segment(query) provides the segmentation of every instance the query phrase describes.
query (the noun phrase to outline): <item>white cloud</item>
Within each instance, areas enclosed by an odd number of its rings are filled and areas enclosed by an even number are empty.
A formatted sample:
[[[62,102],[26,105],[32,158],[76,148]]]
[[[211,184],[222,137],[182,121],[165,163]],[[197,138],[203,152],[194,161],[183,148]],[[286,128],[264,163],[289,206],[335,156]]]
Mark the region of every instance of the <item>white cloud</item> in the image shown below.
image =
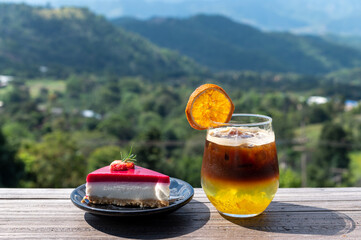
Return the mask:
[[[107,16],[111,18],[118,17],[123,15],[123,8],[119,7],[115,8],[111,10],[107,13]]]

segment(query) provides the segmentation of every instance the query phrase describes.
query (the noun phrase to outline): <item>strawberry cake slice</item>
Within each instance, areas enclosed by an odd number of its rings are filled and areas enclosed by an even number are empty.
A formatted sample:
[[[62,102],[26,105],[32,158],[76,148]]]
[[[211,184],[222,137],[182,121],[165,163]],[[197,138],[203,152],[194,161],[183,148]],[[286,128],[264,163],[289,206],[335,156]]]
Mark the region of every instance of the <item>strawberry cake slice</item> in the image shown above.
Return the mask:
[[[126,166],[130,163],[124,163],[120,160],[116,160],[109,166],[104,167],[88,174],[86,181],[86,197],[89,199],[90,203],[99,204],[112,204],[120,206],[159,207],[169,206],[169,196],[170,192],[169,188],[170,182],[169,176],[144,168],[137,166]]]

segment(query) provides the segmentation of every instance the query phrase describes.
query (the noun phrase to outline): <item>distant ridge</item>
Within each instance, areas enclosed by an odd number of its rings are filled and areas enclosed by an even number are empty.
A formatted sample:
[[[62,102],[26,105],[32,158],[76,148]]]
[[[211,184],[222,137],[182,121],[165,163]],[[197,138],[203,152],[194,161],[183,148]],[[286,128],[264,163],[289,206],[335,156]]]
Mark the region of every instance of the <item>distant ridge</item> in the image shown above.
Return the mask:
[[[361,51],[331,42],[316,36],[300,36],[287,33],[271,33],[263,32],[253,27],[235,22],[225,17],[218,15],[197,15],[192,17],[183,19],[169,18],[154,18],[147,20],[140,20],[129,18],[120,18],[112,20],[113,24],[141,35],[160,46],[175,50],[182,54],[186,55],[216,71],[223,70],[249,70],[258,71],[291,72],[306,74],[321,74],[345,68],[351,68],[361,66]]]
[[[154,78],[165,76],[179,76],[198,73],[203,69],[192,60],[176,53],[156,46],[140,36],[115,27],[104,18],[82,8],[65,8],[55,9],[40,7],[33,7],[23,4],[0,4],[0,74],[35,76],[40,74],[39,68],[43,65],[42,69],[47,75],[62,76],[74,73],[108,73],[122,75],[141,75]]]

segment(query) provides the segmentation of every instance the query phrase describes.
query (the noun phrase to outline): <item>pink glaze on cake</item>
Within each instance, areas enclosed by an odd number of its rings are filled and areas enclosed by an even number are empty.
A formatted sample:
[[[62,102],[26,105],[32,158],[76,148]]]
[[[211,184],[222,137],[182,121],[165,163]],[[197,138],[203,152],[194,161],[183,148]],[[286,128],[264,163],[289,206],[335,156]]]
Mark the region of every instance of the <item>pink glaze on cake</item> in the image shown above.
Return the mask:
[[[106,166],[88,174],[86,186],[86,195],[90,202],[96,204],[113,204],[121,206],[157,207],[169,206],[170,184],[170,180],[169,176],[144,168],[137,166],[133,169],[114,171],[110,170],[110,166]]]
[[[96,170],[88,175],[86,181],[89,182],[146,182],[161,183],[165,183],[169,184],[170,182],[169,176],[144,168],[137,166],[136,165],[134,169],[130,169],[121,171],[111,171],[109,166],[107,166]]]

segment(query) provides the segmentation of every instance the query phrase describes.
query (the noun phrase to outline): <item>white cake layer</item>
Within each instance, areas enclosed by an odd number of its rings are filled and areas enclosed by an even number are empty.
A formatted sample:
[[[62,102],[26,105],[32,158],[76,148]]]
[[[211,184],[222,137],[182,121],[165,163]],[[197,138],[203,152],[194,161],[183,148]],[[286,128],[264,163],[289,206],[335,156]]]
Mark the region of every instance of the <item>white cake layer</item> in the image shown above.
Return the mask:
[[[135,182],[91,182],[86,184],[86,196],[94,196],[107,198],[112,199],[123,199],[130,200],[128,199],[139,200],[148,200],[152,199],[163,200],[168,200],[170,192],[169,187],[169,183],[157,183]]]
[[[275,141],[275,137],[274,132],[270,130],[266,130],[258,128],[233,127],[232,127],[228,127],[224,128],[217,128],[209,130],[207,136],[207,140],[216,144],[226,146],[236,146],[245,145],[250,147],[264,145]],[[239,133],[234,135],[229,134],[233,131],[237,131]]]

